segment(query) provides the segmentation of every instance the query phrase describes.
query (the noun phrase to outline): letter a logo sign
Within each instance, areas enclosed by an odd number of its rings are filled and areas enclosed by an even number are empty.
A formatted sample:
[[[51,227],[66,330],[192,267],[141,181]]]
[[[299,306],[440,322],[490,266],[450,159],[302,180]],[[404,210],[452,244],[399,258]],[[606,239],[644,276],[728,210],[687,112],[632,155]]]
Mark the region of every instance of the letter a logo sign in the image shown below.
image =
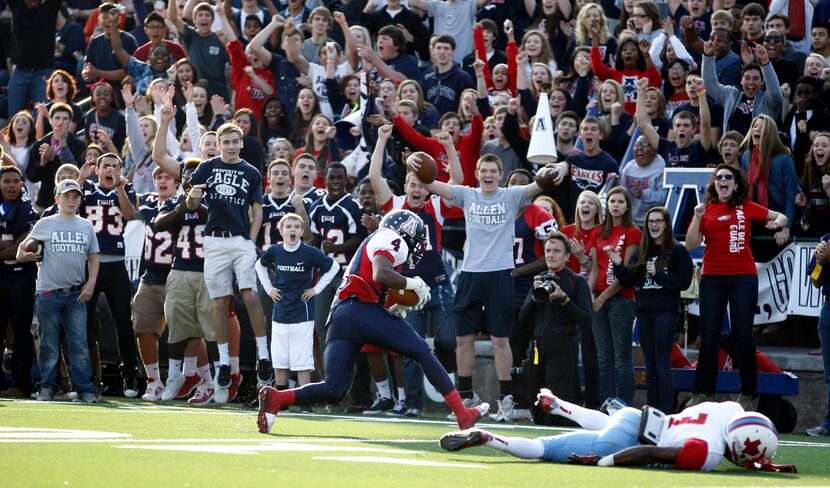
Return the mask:
[[[417,222],[411,218],[401,224],[400,227],[401,230],[412,236],[415,236],[417,229]]]
[[[535,131],[544,131],[546,130],[545,125],[545,119],[541,117],[537,117]]]

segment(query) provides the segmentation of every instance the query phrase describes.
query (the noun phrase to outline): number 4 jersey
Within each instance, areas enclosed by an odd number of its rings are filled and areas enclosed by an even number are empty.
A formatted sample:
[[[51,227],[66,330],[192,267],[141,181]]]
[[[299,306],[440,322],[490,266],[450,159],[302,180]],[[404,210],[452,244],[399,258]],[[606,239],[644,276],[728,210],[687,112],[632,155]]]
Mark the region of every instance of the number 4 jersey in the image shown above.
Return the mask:
[[[114,188],[107,190],[101,189],[98,184],[91,181],[85,181],[83,188],[84,197],[83,215],[92,225],[98,239],[101,255],[118,256],[124,257],[125,253],[125,247],[123,235],[127,220],[123,217],[118,197],[118,190]],[[132,205],[136,205],[136,195],[130,183],[125,183],[124,188]]]
[[[398,234],[390,229],[382,228],[375,232],[363,241],[349,264],[340,287],[337,292],[335,304],[340,301],[353,296],[366,303],[380,303],[385,292],[384,288],[374,281],[373,274],[373,258],[379,254],[386,256],[396,269],[406,262],[409,252],[408,246]]]
[[[155,226],[156,219],[164,202],[161,201],[157,193],[148,193],[139,195],[138,204],[138,209],[145,224],[145,240],[144,253],[141,265],[141,281],[150,284],[165,285],[173,260],[173,238],[171,232],[167,231],[160,232],[156,231]]]

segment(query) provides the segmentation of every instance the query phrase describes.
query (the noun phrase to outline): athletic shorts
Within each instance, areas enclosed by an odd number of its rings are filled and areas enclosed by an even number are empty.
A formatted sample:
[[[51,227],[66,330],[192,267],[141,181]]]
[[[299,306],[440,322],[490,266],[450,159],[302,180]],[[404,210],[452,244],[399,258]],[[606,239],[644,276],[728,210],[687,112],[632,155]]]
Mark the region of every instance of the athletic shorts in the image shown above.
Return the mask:
[[[135,296],[132,303],[132,323],[136,334],[154,334],[159,336],[163,333],[166,321],[164,312],[165,298],[165,285],[140,282]]]
[[[235,236],[228,238],[205,236],[203,244],[205,254],[204,267],[204,277],[211,299],[219,298],[233,295],[234,274],[239,290],[257,289],[257,279],[255,269],[256,251],[254,242],[241,236]]]
[[[314,369],[313,348],[314,320],[298,323],[288,324],[272,322],[271,356],[273,367],[277,369],[287,369],[293,371],[309,371]]]
[[[164,310],[168,325],[168,343],[175,344],[189,339],[202,338],[208,342],[215,342],[215,332],[213,323],[213,303],[209,295],[205,282],[203,273],[194,271],[172,270],[168,276],[166,287],[167,295]]]
[[[510,269],[490,272],[460,272],[454,305],[457,325],[457,336],[464,336],[486,331],[482,327],[482,314],[486,320],[486,327],[492,337],[510,337],[512,333],[514,316],[514,283]]]

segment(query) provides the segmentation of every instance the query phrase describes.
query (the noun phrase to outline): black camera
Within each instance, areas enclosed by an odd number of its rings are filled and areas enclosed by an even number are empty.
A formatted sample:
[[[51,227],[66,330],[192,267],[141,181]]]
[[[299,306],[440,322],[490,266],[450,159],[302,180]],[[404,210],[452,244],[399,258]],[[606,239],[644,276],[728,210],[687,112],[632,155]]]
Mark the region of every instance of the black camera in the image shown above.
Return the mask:
[[[537,276],[542,280],[542,284],[532,290],[532,296],[534,301],[543,303],[549,301],[549,295],[555,291],[554,282],[555,284],[561,286],[561,278],[555,272],[545,272]]]
[[[539,355],[536,340],[531,340],[526,354],[526,358],[522,361],[519,367],[514,367],[510,369],[510,373],[513,379],[525,379],[530,378],[533,369],[539,366]]]

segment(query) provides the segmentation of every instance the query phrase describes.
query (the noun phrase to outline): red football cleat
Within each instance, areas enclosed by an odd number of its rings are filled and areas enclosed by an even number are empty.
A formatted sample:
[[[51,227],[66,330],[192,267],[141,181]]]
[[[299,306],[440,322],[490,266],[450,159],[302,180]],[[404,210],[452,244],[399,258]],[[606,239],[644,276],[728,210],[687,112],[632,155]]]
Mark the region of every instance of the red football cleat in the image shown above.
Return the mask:
[[[275,421],[278,412],[281,405],[278,398],[278,392],[274,387],[266,386],[259,390],[258,396],[259,406],[257,424],[260,433],[269,433]]]
[[[231,374],[231,385],[228,392],[228,402],[233,401],[236,397],[238,393],[239,386],[240,386],[243,380],[241,373]]]
[[[181,399],[189,397],[196,389],[197,387],[202,381],[201,377],[197,374],[192,374],[194,375],[184,376],[185,381],[179,389],[176,396],[176,399]]]
[[[461,430],[467,430],[473,428],[477,422],[487,415],[489,411],[489,403],[481,403],[479,405],[466,409],[467,414],[462,418],[458,418],[457,421],[458,425]]]

